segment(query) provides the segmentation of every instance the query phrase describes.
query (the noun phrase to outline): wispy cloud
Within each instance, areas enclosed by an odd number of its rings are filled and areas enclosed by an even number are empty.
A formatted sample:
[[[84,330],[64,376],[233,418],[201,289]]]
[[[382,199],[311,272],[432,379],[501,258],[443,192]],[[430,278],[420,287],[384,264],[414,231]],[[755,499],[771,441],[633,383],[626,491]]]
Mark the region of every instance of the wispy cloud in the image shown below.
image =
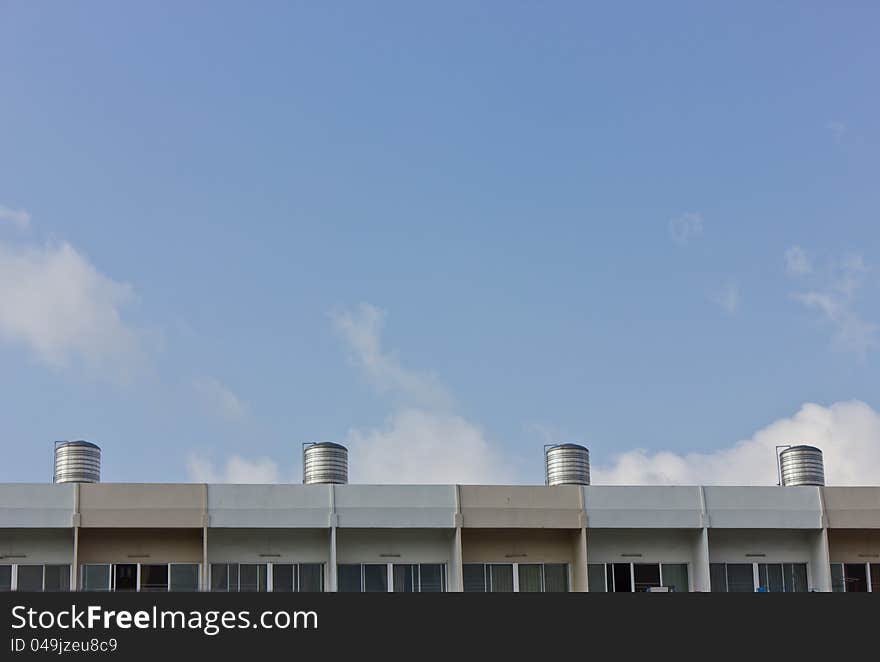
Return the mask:
[[[407,403],[436,408],[450,408],[454,400],[434,375],[403,368],[396,355],[383,349],[381,336],[384,326],[386,315],[384,311],[368,303],[362,303],[354,309],[337,311],[331,315],[334,327],[342,336],[350,348],[357,364],[378,390],[398,398]]]
[[[712,302],[721,308],[727,315],[732,315],[736,313],[741,303],[741,294],[738,286],[733,283],[729,283],[721,291],[714,293],[711,297]]]
[[[652,452],[635,450],[617,455],[609,466],[595,465],[591,471],[594,484],[773,485],[777,483],[775,449],[777,445],[806,443],[821,448],[824,456],[827,483],[833,485],[874,485],[880,472],[880,414],[862,401],[836,402],[828,407],[811,403],[804,404],[793,416],[777,420],[756,433],[750,438],[713,452],[685,454],[667,451]]]
[[[812,265],[809,258],[803,249],[799,246],[795,245],[787,249],[784,256],[786,273],[792,276],[801,276],[812,272]]]
[[[673,241],[680,245],[686,245],[703,233],[703,219],[701,213],[689,212],[670,220],[668,226],[668,232]]]
[[[26,211],[22,209],[14,209],[0,204],[0,223],[10,223],[19,230],[23,230],[29,227],[31,219],[31,215]]]
[[[277,465],[273,460],[264,457],[250,460],[237,455],[231,456],[222,468],[217,468],[212,461],[200,455],[192,454],[187,461],[187,471],[191,482],[211,483],[269,484],[278,482],[279,474]]]
[[[193,380],[192,385],[197,395],[210,410],[228,421],[240,421],[247,417],[248,411],[248,405],[220,381],[213,377],[202,376]]]
[[[823,274],[818,276],[813,288],[794,295],[795,300],[818,314],[820,318],[832,328],[834,345],[840,349],[854,352],[863,356],[877,345],[878,325],[863,318],[857,308],[858,296],[870,269],[861,256],[852,254],[835,264]]]
[[[39,361],[59,369],[79,365],[98,376],[126,380],[143,367],[145,357],[143,344],[144,334],[125,321],[121,310],[135,299],[131,285],[116,281],[100,272],[87,258],[67,242],[43,245],[9,246],[0,243],[0,340],[27,347]]]

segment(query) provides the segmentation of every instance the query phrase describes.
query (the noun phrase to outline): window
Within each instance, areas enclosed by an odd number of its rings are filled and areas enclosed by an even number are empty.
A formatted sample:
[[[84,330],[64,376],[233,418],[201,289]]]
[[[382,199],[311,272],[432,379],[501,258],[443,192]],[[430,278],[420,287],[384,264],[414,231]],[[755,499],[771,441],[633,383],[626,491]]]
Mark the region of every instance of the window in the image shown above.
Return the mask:
[[[323,592],[323,577],[324,579],[323,565],[318,563],[311,563],[309,564],[299,564],[298,568],[299,574],[298,592]]]
[[[267,589],[267,568],[266,564],[239,564],[239,591],[244,592],[265,592]]]
[[[876,593],[880,593],[880,563],[871,563],[870,566],[870,572],[871,588],[872,592]]]
[[[543,568],[541,564],[518,564],[519,592],[543,592],[544,588],[543,583]]]
[[[489,581],[488,592],[513,592],[514,588],[513,581],[513,564],[490,564],[488,567],[488,577]]]
[[[265,592],[267,588],[267,564],[214,563],[211,567],[211,590],[217,592]]]
[[[272,564],[272,592],[293,592],[296,590],[295,583],[295,564]]]
[[[170,564],[170,591],[177,592],[198,592],[200,583],[199,572],[199,564]]]
[[[137,575],[138,569],[137,564],[118,564],[114,566],[114,590],[118,592],[133,591],[137,591]]]
[[[588,564],[588,576],[589,592],[606,592],[605,573],[605,564]]]
[[[17,577],[17,591],[41,592],[43,589],[43,565],[19,565]]]
[[[146,592],[167,592],[169,588],[168,582],[169,576],[169,568],[167,564],[147,565],[145,564],[140,567],[140,590]]]
[[[637,592],[644,592],[653,587],[657,587],[661,586],[660,575],[660,564],[655,564],[635,563],[633,566],[633,572],[634,590]]]
[[[568,565],[563,563],[542,564],[538,563],[519,563],[515,564],[463,564],[464,592],[528,592],[565,592],[569,591]]]
[[[362,592],[361,569],[360,564],[340,564],[338,567],[338,590],[341,592]]]
[[[362,564],[363,580],[363,592],[388,592],[388,571],[387,564]]]
[[[666,587],[673,592],[688,592],[688,563],[602,563],[588,565],[589,592],[643,592],[655,587]],[[547,576],[545,567],[545,582]]]
[[[109,564],[87,564],[82,567],[82,576],[81,583],[84,591],[110,591],[111,567]]]
[[[446,589],[446,568],[445,564],[419,564],[419,576],[420,583],[419,588],[420,592],[444,592]]]
[[[544,588],[545,592],[569,592],[568,572],[568,568],[567,564],[544,564],[543,568],[544,572]]]
[[[445,564],[393,564],[392,573],[392,584],[394,592],[443,592],[445,588]]]
[[[843,564],[835,563],[831,565],[832,592],[845,592],[846,588],[844,575]]]
[[[769,592],[808,592],[806,563],[711,563],[710,568],[711,590],[715,592],[753,592],[757,590]]]
[[[11,591],[12,583],[11,584],[12,576],[12,565],[0,565],[0,591]]]
[[[848,563],[844,565],[844,579],[846,592],[868,592],[867,579],[867,569],[865,563]]]
[[[463,564],[463,576],[464,592],[487,592],[486,581],[486,575],[485,570],[486,566],[483,564]]]
[[[688,592],[689,588],[688,567],[686,563],[661,563],[662,585],[668,587],[673,592]]]
[[[612,570],[613,592],[632,592],[632,571],[630,563],[613,563]]]

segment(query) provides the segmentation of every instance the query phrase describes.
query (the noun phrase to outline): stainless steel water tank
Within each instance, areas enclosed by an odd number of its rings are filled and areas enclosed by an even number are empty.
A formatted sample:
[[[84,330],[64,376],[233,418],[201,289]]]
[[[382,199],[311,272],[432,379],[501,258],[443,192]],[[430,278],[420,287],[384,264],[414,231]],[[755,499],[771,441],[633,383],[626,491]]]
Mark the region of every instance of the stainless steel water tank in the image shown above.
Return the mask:
[[[590,485],[590,473],[589,452],[586,447],[571,443],[564,443],[545,447],[545,485]]]
[[[796,445],[782,451],[779,457],[781,472],[782,486],[824,486],[825,482],[823,456],[822,451],[816,447],[805,445]]]
[[[319,484],[323,483],[342,484],[348,484],[348,452],[345,446],[330,442],[317,442],[303,445],[303,484]]]
[[[54,470],[53,483],[95,483],[100,482],[101,456],[101,448],[92,442],[81,441],[59,441],[55,443],[54,456]]]

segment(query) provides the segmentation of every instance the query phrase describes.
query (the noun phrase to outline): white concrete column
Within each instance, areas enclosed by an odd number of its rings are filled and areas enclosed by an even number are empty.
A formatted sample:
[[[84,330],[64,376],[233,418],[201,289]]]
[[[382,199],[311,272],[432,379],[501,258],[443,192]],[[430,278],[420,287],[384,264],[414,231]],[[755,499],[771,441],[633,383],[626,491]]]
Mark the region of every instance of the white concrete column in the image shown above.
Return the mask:
[[[813,542],[812,551],[810,561],[808,568],[809,589],[824,592],[832,592],[832,582],[830,566],[830,556],[828,540],[827,529],[824,528],[815,534]]]
[[[209,578],[208,549],[208,528],[207,523],[203,527],[202,534],[203,538],[202,541],[203,545],[202,554],[201,589],[201,591],[210,591]]]
[[[709,555],[709,538],[708,527],[704,526],[696,532],[696,538],[694,550],[694,559],[692,585],[692,590],[696,592],[711,592],[710,564]]]
[[[575,546],[571,571],[572,592],[586,592],[589,590],[588,577],[587,527],[582,527],[578,532],[575,539]]]
[[[332,517],[333,519],[333,523],[330,528],[330,538],[329,575],[329,583],[328,588],[329,592],[337,592],[338,588],[337,579],[337,528],[335,524],[335,513]]]
[[[450,554],[449,581],[448,591],[452,592],[461,592],[464,590],[463,585],[463,569],[462,546],[462,529],[459,522],[454,531],[451,555]]]

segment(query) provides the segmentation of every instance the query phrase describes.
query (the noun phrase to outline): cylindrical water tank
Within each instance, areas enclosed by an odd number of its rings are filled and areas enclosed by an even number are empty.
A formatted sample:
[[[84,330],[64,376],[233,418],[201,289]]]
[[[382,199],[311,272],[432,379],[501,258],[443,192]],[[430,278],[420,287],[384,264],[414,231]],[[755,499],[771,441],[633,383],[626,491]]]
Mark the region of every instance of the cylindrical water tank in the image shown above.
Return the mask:
[[[590,473],[589,452],[586,447],[571,443],[564,443],[545,447],[545,485],[590,485]]]
[[[92,442],[81,441],[60,441],[55,443],[54,456],[54,483],[95,483],[100,482],[101,454],[101,448]]]
[[[823,455],[821,450],[815,447],[806,445],[798,445],[787,448],[780,453],[779,457],[782,486],[825,486]]]
[[[303,452],[303,484],[348,484],[348,452],[345,446],[330,442],[318,442],[304,445]]]

